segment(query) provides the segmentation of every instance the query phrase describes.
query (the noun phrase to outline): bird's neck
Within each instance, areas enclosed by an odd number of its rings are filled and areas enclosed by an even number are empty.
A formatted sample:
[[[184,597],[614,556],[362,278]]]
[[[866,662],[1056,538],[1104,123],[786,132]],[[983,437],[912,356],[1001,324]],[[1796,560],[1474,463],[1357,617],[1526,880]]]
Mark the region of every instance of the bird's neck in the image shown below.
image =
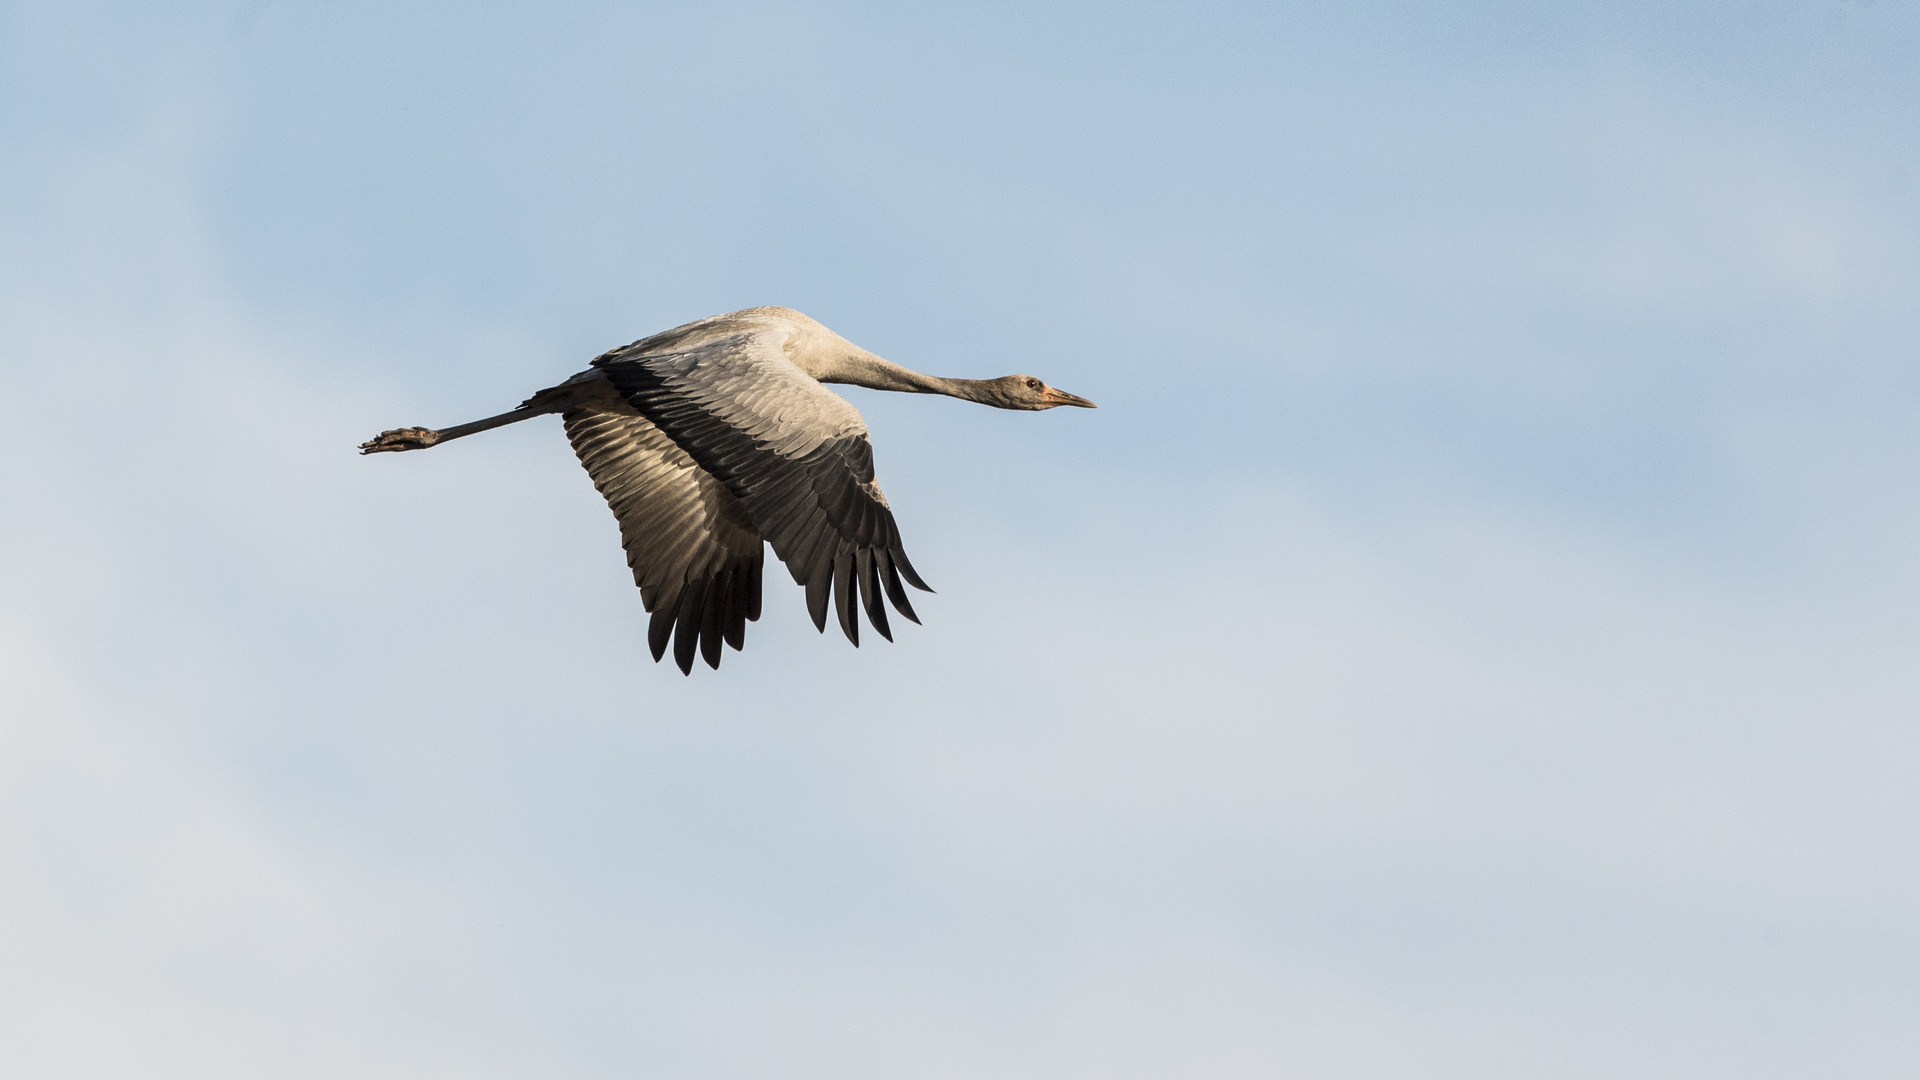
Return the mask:
[[[823,383],[842,383],[889,391],[939,394],[987,404],[986,380],[950,379],[916,372],[862,350],[856,350],[850,354],[830,358],[809,373]]]

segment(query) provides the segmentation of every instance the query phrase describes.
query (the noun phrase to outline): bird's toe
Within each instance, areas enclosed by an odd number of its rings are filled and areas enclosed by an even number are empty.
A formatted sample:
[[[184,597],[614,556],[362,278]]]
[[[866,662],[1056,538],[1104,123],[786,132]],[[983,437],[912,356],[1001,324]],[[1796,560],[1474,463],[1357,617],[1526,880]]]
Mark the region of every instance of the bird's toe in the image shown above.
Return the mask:
[[[440,433],[433,429],[415,427],[385,430],[373,440],[360,444],[359,449],[363,455],[380,452],[396,452],[430,447],[439,441]]]

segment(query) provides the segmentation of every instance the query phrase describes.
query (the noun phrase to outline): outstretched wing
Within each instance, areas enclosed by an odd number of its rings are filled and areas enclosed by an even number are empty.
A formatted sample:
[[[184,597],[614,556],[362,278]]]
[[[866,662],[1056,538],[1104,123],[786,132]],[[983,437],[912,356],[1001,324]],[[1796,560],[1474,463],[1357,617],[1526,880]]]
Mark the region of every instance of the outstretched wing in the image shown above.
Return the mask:
[[[577,456],[616,515],[629,563],[651,619],[648,643],[657,662],[672,637],[676,663],[684,673],[690,672],[696,648],[711,668],[719,667],[722,640],[737,650],[743,646],[745,622],[760,618],[763,542],[741,501],[602,379],[568,384],[568,407],[562,412],[566,431]]]
[[[906,557],[894,519],[874,477],[868,430],[856,409],[787,360],[782,332],[767,330],[720,337],[691,348],[656,352],[616,349],[593,362],[627,401],[732,493],[806,593],[810,615],[823,632],[830,597],[847,638],[858,645],[858,608],[863,605],[875,630],[891,639],[882,591],[900,613],[917,622],[901,580],[927,591]]]

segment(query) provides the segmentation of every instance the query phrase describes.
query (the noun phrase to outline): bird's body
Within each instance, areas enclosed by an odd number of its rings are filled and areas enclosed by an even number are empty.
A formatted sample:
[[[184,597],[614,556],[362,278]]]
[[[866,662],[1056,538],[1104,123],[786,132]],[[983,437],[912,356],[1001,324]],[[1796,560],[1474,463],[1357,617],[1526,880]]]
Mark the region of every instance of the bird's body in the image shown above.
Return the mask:
[[[577,455],[613,511],[650,621],[649,644],[657,661],[671,638],[678,667],[689,673],[696,650],[717,669],[723,643],[742,648],[745,623],[760,616],[764,540],[806,590],[809,613],[823,632],[830,600],[846,637],[857,645],[860,606],[877,632],[891,639],[883,594],[901,614],[917,622],[903,585],[926,589],[907,559],[890,509],[875,479],[868,430],[856,408],[822,384],[843,383],[885,390],[942,394],[1003,408],[1035,410],[1092,403],[1023,375],[987,380],[944,379],[914,372],[867,353],[796,310],[754,308],[689,323],[601,355],[588,370],[534,395],[513,412],[448,429],[396,428],[361,446],[362,453],[413,450],[543,414],[559,413]]]

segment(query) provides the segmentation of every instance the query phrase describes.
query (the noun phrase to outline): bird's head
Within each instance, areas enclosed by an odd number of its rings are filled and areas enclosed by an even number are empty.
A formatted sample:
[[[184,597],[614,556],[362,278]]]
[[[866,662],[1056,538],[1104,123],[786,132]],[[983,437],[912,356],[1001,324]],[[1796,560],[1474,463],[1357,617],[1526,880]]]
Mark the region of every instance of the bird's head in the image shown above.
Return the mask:
[[[1035,411],[1066,405],[1088,408],[1098,407],[1092,401],[1054,388],[1036,377],[1025,375],[1011,375],[985,382],[988,390],[986,403],[1000,408]]]

